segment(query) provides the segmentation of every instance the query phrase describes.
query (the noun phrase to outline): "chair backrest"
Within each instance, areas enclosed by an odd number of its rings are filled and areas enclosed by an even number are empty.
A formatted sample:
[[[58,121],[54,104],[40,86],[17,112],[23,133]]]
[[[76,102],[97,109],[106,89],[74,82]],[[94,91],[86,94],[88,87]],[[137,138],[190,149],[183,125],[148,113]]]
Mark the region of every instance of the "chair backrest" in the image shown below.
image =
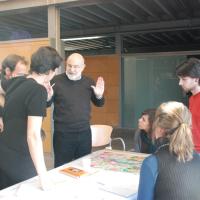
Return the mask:
[[[112,126],[108,125],[91,125],[90,128],[91,126],[92,138],[92,147],[97,147],[106,145],[110,143],[111,139],[111,135],[113,128]]]

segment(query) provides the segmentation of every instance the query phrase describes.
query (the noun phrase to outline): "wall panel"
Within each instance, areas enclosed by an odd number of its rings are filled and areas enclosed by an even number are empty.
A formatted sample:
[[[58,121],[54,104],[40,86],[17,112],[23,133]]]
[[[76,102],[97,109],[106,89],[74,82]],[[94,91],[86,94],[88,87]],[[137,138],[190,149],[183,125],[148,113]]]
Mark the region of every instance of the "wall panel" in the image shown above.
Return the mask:
[[[100,108],[93,106],[92,105],[91,123],[94,124],[109,124],[114,126],[118,126],[119,124],[119,119],[120,113],[119,115],[120,101],[119,103],[120,96],[119,98],[120,92],[120,76],[119,71],[120,73],[119,64],[119,57],[116,55],[105,55],[101,56],[87,56],[86,59],[86,67],[84,73],[89,76],[93,78],[96,82],[98,76],[102,76],[104,78],[105,82],[105,99],[106,99],[104,107]]]

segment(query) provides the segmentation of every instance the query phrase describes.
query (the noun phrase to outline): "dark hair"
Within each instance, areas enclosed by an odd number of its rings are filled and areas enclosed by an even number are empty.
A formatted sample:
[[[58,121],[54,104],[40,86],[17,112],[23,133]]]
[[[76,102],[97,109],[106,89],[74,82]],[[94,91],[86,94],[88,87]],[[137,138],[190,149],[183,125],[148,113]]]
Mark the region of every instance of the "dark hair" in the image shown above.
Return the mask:
[[[53,71],[60,66],[63,59],[61,57],[55,49],[49,46],[44,46],[46,47],[41,47],[34,53],[32,55],[31,59],[30,72],[34,72],[38,74],[42,74],[47,73],[51,70],[53,70]]]
[[[184,76],[182,77],[188,76],[192,78],[200,78],[200,60],[196,58],[189,58],[189,59],[180,64],[176,67],[176,75],[179,76]],[[200,81],[199,82],[200,84]]]
[[[153,124],[155,117],[156,109],[152,108],[149,109],[147,109],[142,112],[141,116],[144,115],[148,115],[149,125],[150,128],[149,133],[151,136]]]
[[[11,54],[7,56],[2,62],[2,71],[5,76],[5,69],[8,68],[9,68],[12,73],[14,71],[16,66],[18,62],[20,62],[26,65],[27,65],[27,62],[24,57],[14,54]]]

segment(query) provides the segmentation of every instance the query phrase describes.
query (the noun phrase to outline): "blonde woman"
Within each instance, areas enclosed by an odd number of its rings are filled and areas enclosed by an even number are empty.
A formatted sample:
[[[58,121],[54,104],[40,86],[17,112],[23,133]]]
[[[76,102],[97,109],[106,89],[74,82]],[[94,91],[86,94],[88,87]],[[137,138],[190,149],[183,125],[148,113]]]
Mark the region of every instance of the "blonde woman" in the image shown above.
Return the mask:
[[[200,156],[193,150],[194,146],[192,141],[191,126],[191,115],[186,106],[178,102],[168,102],[160,105],[156,111],[156,114],[153,129],[155,135],[157,147],[157,151],[153,154],[144,160],[141,168],[140,181],[138,193],[138,200],[179,200],[177,199],[186,200],[199,200],[200,164]]]

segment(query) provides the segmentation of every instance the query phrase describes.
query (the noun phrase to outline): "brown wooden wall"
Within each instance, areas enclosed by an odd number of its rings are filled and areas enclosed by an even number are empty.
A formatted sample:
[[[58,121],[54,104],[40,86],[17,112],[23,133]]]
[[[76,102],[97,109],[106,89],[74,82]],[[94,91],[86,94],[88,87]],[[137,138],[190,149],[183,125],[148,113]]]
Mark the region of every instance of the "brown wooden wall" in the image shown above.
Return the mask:
[[[34,52],[41,46],[45,46],[50,45],[50,41],[48,38],[44,38],[42,39],[33,39],[19,40],[15,40],[3,42],[0,42],[0,62],[2,62],[2,61],[7,55],[12,54],[17,54],[23,56],[29,61],[32,54]]]
[[[36,39],[20,40],[4,42],[0,42],[0,64],[6,56],[10,54],[17,54],[25,57],[26,59],[29,63],[30,65],[30,60],[32,53],[36,51],[39,47],[44,46],[50,45],[51,41],[47,38],[42,38],[44,39]],[[46,152],[50,152],[51,150],[51,111],[49,108],[47,112],[47,116],[44,120],[43,123],[43,129],[45,130],[46,134],[46,138],[43,143],[44,145],[44,151]]]
[[[91,124],[106,124],[116,126],[120,125],[119,124],[119,118],[120,114],[119,112],[120,104],[119,100],[120,90],[120,78],[119,57],[116,55],[104,55],[100,56],[90,56],[86,57],[86,67],[84,73],[89,76],[93,78],[96,82],[98,76],[102,76],[104,78],[105,82],[105,99],[106,99],[104,107],[100,107],[100,108],[93,106],[92,109],[91,120]]]

